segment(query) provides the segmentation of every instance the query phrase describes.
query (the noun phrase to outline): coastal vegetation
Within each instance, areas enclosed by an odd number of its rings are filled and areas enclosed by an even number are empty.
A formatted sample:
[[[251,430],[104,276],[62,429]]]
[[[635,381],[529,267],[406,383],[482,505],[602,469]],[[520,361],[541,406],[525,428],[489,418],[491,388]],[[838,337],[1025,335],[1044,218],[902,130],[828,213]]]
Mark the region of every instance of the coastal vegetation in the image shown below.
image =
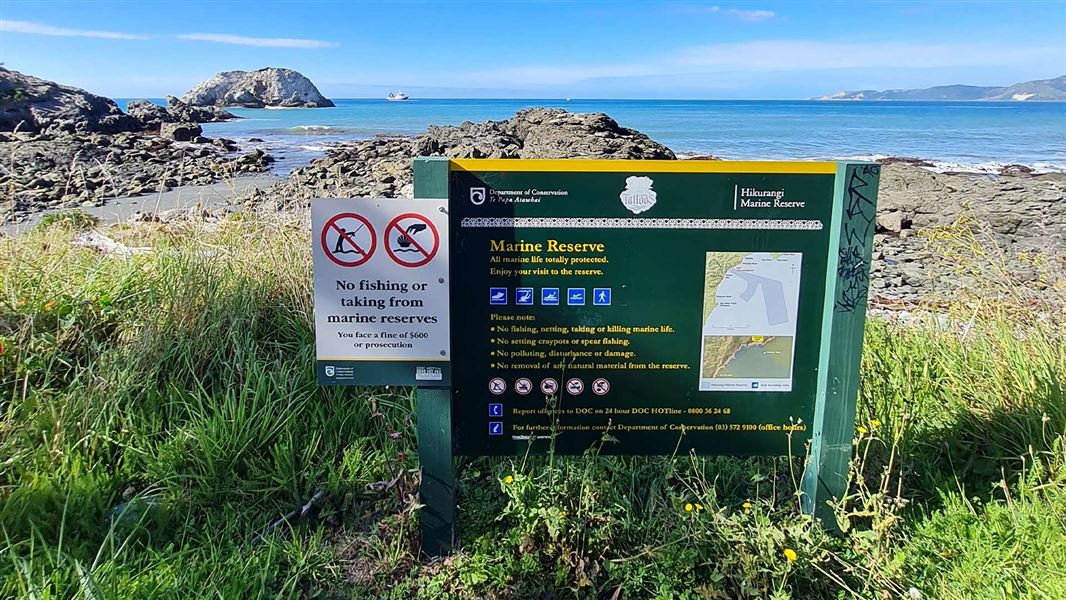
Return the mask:
[[[24,235],[0,240],[0,596],[34,598],[413,598],[1060,598],[1066,595],[1066,344],[1061,264],[1033,256],[1030,266],[1044,293],[1037,299],[1010,275],[1017,267],[971,223],[923,229],[917,239],[952,269],[987,264],[986,271],[958,273],[972,283],[962,290],[947,280],[945,299],[901,311],[874,310],[867,325],[849,494],[834,506],[841,536],[828,535],[800,512],[796,492],[804,448],[777,458],[602,456],[609,437],[577,458],[554,456],[465,460],[458,465],[461,550],[443,561],[420,559],[417,444],[413,390],[320,388],[315,382],[307,214],[241,211],[219,221],[122,224],[103,229],[111,243],[94,247],[71,243],[96,223],[80,213],[61,213]]]

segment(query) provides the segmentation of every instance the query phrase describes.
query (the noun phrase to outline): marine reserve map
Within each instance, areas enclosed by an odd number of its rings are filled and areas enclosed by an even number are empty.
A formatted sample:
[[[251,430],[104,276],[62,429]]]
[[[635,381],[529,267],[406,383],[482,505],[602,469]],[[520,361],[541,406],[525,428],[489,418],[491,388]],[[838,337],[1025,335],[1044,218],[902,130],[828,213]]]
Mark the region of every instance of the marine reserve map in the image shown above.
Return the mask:
[[[802,253],[742,252],[708,252],[706,257],[700,381],[699,389],[706,391],[763,391],[786,392],[792,389],[792,369]]]

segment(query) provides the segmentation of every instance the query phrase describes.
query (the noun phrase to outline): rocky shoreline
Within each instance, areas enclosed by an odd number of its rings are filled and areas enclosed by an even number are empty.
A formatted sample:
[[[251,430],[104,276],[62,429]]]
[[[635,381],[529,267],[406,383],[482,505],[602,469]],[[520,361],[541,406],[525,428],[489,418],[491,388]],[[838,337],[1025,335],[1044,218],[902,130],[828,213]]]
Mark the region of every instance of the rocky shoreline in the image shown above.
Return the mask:
[[[268,170],[274,158],[257,148],[244,154],[235,140],[205,138],[198,123],[235,118],[219,106],[197,106],[170,96],[166,108],[146,102],[132,102],[126,115],[109,100],[18,74],[39,102],[31,105],[15,103],[0,122],[17,131],[0,134],[0,216],[14,224],[39,211],[103,205],[109,198],[161,192],[189,185],[205,185]],[[1066,273],[1066,175],[1034,175],[1024,169],[1008,169],[998,177],[931,172],[920,158],[891,158],[883,161],[870,296],[908,303],[920,301],[937,292],[986,287],[988,277],[1020,284],[1035,301],[1051,296],[1066,296],[1060,282],[1046,272]],[[534,108],[520,111],[508,120],[431,127],[417,136],[385,136],[341,144],[265,189],[255,186],[232,198],[232,206],[305,207],[309,198],[367,196],[400,197],[413,195],[411,160],[417,156],[443,156],[453,158],[528,158],[677,159],[673,151],[637,131],[622,127],[607,115],[571,113],[560,109]],[[996,249],[976,259],[952,260],[953,247],[970,243]],[[962,224],[962,231],[950,232],[952,224]]]
[[[0,189],[4,190],[0,204],[0,214],[5,222],[16,223],[41,210],[103,205],[109,198],[156,193],[187,185],[198,185],[221,181],[242,175],[267,171],[274,158],[258,149],[242,155],[232,141],[222,139],[181,142],[160,135],[135,133],[72,135],[61,135],[24,133],[0,134]]]

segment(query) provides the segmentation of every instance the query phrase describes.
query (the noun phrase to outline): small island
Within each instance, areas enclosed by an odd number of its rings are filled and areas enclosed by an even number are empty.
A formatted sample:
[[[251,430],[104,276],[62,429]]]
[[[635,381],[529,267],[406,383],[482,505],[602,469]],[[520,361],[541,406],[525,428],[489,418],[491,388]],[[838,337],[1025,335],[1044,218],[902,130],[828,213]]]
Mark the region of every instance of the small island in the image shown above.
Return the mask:
[[[283,107],[294,107],[315,108],[336,106],[331,100],[323,96],[317,88],[307,77],[296,71],[284,68],[269,67],[251,71],[227,71],[219,73],[189,90],[180,101],[193,106],[220,106],[250,108]]]

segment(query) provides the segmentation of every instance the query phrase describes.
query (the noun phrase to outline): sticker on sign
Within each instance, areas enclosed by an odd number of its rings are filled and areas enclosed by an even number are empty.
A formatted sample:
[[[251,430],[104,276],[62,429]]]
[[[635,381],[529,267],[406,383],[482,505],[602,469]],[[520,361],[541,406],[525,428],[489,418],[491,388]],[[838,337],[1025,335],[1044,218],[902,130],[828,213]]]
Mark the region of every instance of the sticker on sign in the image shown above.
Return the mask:
[[[423,384],[446,385],[451,377],[447,364],[450,360],[448,274],[447,200],[354,198],[312,200],[314,313],[319,380],[325,384],[360,385],[412,385]]]

